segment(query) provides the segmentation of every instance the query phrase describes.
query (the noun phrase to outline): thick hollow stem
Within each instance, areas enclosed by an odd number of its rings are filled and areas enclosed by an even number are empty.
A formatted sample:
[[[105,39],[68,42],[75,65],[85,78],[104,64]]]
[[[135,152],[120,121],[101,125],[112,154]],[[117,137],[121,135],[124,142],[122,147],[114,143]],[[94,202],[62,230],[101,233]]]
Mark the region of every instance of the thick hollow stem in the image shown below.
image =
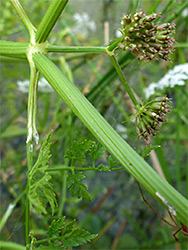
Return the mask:
[[[48,36],[56,23],[57,20],[61,14],[65,7],[68,2],[68,0],[53,0],[46,13],[38,27],[36,34],[36,42],[41,43],[45,42],[47,40]]]
[[[0,41],[0,54],[1,56],[5,56],[9,57],[14,58],[26,59],[26,55],[27,49],[29,45],[28,43],[22,43],[6,41]]]
[[[33,61],[38,69],[54,89],[69,106],[72,110],[87,127],[92,133],[107,149],[120,163],[141,185],[166,207],[168,208],[167,204],[170,204],[175,210],[179,219],[186,225],[187,221],[187,211],[188,201],[169,184],[160,177],[144,160],[144,159],[137,154],[117,133],[88,101],[76,87],[73,83],[70,82],[54,64],[44,55],[38,53],[33,55]],[[162,201],[157,194],[164,198]],[[168,202],[164,204],[164,200]]]

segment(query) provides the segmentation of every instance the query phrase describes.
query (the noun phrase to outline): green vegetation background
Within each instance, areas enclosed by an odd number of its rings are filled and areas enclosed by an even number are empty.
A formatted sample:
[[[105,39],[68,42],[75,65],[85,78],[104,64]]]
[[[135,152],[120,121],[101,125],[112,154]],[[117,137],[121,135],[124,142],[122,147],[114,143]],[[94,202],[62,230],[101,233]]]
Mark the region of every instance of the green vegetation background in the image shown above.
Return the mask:
[[[82,249],[124,249],[175,249],[175,241],[172,236],[172,231],[147,206],[143,201],[136,183],[125,171],[97,172],[86,171],[84,181],[94,202],[89,202],[76,198],[72,198],[69,190],[67,190],[63,213],[69,220],[76,219],[79,226],[93,233],[99,233],[98,239],[92,243],[88,244]],[[0,214],[3,215],[9,204],[13,202],[24,188],[26,179],[26,112],[27,94],[19,91],[17,85],[17,81],[29,79],[29,68],[26,61],[1,58],[1,173],[1,199]],[[94,105],[110,124],[117,130],[119,125],[123,125],[127,129],[120,133],[137,152],[143,143],[138,140],[133,124],[129,119],[131,112],[126,103],[125,91],[118,78],[111,78],[111,74],[107,74],[112,67],[109,60],[102,55],[59,54],[51,57],[62,70],[88,97]],[[109,35],[110,39],[114,38],[116,29],[120,27],[120,20],[123,13],[130,13],[134,8],[136,1],[116,0],[112,1],[102,0],[89,0],[79,1],[70,1],[63,16],[65,20],[58,22],[50,37],[50,42],[62,45],[104,45],[104,22],[108,20],[110,30]],[[168,118],[169,122],[162,127],[160,135],[152,142],[161,146],[156,152],[167,179],[175,188],[188,198],[188,191],[186,192],[187,155],[188,141],[186,137],[188,121],[187,106],[187,85],[162,90],[157,94],[161,96],[166,94],[173,99],[173,109]],[[72,144],[74,140],[81,142],[85,139],[95,141],[91,134],[66,106],[55,93],[39,93],[38,106],[38,128],[41,140],[54,128],[51,162],[49,166],[66,165],[65,152]],[[183,15],[181,13],[173,20],[176,24],[176,32],[175,36],[178,46],[172,57],[172,63],[159,61],[157,62],[141,63],[127,54],[127,60],[124,66],[124,72],[137,95],[144,100],[145,96],[145,88],[152,82],[156,82],[176,65],[183,64],[188,60],[187,47],[180,44],[187,44],[187,28],[188,14]],[[1,39],[20,42],[25,42],[28,36],[13,7],[9,1],[1,1],[1,20],[0,25]],[[24,244],[24,200],[20,200],[2,231],[1,240],[13,241]],[[185,1],[150,1],[140,0],[138,10],[143,10],[148,13],[160,12],[168,2],[172,2],[162,17],[164,21],[173,16],[176,10]],[[76,24],[72,17],[77,12],[81,13],[86,12],[96,23],[96,31],[90,31],[87,37],[80,33],[75,34],[71,32]],[[37,26],[49,5],[50,1],[27,1],[20,1],[34,24]],[[36,214],[31,216],[33,232],[40,238],[44,233],[51,221],[51,209],[44,218]],[[52,172],[54,189],[59,201],[61,198],[62,184],[67,172]],[[165,216],[166,212],[149,194],[145,194],[148,201],[161,215]],[[78,167],[87,167],[92,165],[91,158],[87,155],[84,163],[75,162]],[[95,209],[99,201],[110,189],[110,193],[99,209]],[[107,164],[105,156],[98,159],[97,164]],[[117,238],[117,232],[122,226],[123,230],[121,235]],[[80,2],[80,9],[75,9],[75,2]],[[36,155],[38,154],[39,146],[35,148]],[[180,248],[185,249],[186,245],[182,243]],[[58,216],[58,207],[54,214]],[[115,239],[119,239],[116,246]],[[148,159],[150,165],[152,160]]]

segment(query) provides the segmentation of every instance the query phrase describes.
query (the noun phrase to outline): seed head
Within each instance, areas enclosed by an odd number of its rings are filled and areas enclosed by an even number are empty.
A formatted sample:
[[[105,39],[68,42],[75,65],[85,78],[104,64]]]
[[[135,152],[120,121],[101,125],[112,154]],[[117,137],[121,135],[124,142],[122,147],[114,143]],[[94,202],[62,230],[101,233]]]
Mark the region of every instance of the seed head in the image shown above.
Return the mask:
[[[157,135],[161,126],[163,122],[167,122],[167,119],[165,118],[166,114],[170,112],[171,106],[169,105],[171,101],[172,100],[167,97],[160,97],[153,100],[145,105],[141,106],[137,109],[136,118],[136,124],[138,136],[146,142],[146,144],[150,144],[150,137],[155,136]]]
[[[138,12],[131,17],[131,15],[124,15],[121,20],[121,24],[123,37],[121,41],[118,46],[120,50],[131,50],[138,59],[146,61],[154,60],[158,60],[158,57],[163,59],[167,61],[171,61],[168,55],[174,51],[174,45],[175,41],[173,37],[170,36],[174,33],[175,25],[170,23],[160,24],[153,22],[158,17],[160,17],[160,14],[156,14],[154,13],[150,15],[146,16],[145,12]]]

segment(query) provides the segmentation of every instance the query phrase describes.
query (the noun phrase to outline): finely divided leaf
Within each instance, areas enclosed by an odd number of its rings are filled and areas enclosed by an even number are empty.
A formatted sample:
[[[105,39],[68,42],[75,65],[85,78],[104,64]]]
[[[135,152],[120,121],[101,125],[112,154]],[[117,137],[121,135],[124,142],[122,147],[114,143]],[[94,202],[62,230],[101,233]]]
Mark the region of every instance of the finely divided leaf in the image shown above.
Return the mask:
[[[101,159],[103,157],[105,150],[104,146],[102,144],[98,143],[96,145],[96,143],[92,145],[90,152],[90,154],[89,154],[92,159],[94,162],[98,159]]]
[[[65,217],[66,216],[62,217],[56,220],[54,219],[48,229],[47,233],[49,237],[52,237],[53,235],[58,236],[59,236],[59,235],[64,227],[65,223]]]
[[[75,227],[75,220],[72,221],[66,225],[65,222],[65,217],[63,217],[56,220],[53,220],[47,231],[48,239],[47,237],[46,242],[48,242],[49,246],[44,246],[40,245],[39,248],[40,250],[45,249],[43,250],[50,249],[59,249],[57,250],[64,249],[72,249],[72,247],[80,246],[81,245],[87,242],[89,242],[97,236],[98,235],[92,235],[88,232],[82,229],[76,228]]]
[[[29,197],[31,205],[35,208],[36,211],[44,213],[47,213],[46,209],[46,205],[49,201],[49,203],[52,209],[52,215],[54,212],[54,210],[57,203],[56,200],[52,185],[50,182],[51,177],[49,173],[45,172],[49,165],[49,160],[51,156],[50,151],[51,142],[50,144],[49,141],[51,136],[51,132],[42,145],[36,162],[32,169],[29,171],[28,176],[30,180]]]
[[[97,172],[98,171],[102,171],[100,172],[105,171],[111,171],[111,168],[109,166],[105,166],[105,165],[101,163],[101,164],[96,167]]]
[[[118,161],[116,161],[111,155],[106,157],[106,161],[108,162],[110,170],[114,168],[115,167],[120,164]]]
[[[149,155],[151,151],[157,149],[161,147],[160,145],[156,145],[152,146],[150,143],[149,147],[147,144],[145,147],[141,147],[138,151],[138,155],[139,154],[144,158],[145,158]]]
[[[69,236],[64,238],[63,243],[63,244],[65,248],[69,248],[72,249],[72,247],[76,247],[83,244],[87,242],[89,242],[97,236],[98,235],[92,235],[88,232],[82,229],[75,229]]]
[[[76,174],[69,175],[67,179],[67,184],[71,192],[71,196],[73,197],[77,196],[75,197],[81,198],[82,196],[82,199],[87,201],[91,202],[92,200],[88,192],[87,191],[88,189],[86,185],[80,182],[80,180],[85,178],[85,175],[82,174],[82,172],[80,172]]]
[[[89,140],[85,140],[81,142],[75,141],[74,140],[70,148],[66,150],[65,158],[67,158],[73,163],[75,161],[80,162],[78,163],[83,163],[85,160],[85,156],[86,152],[90,151],[91,148],[94,142]]]
[[[32,168],[29,173],[29,177],[32,178],[35,173],[36,175],[36,173],[39,167],[41,172],[42,170],[43,172],[47,169],[49,162],[49,160],[51,156],[50,151],[51,143],[49,143],[51,137],[52,131],[47,137],[43,143],[40,150],[38,157],[38,158],[35,164]]]

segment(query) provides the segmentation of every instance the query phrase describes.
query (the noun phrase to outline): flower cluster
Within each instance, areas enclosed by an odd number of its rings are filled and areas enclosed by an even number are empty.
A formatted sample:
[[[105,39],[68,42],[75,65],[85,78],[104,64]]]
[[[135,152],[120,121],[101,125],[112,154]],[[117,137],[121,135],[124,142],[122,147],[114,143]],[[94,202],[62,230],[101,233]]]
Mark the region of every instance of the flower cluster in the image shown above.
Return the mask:
[[[186,81],[187,79],[188,81],[188,63],[186,63],[184,64],[178,65],[173,68],[173,69],[168,71],[166,75],[157,82],[156,83],[154,82],[149,85],[145,90],[146,97],[148,100],[150,96],[154,94],[158,90],[162,90],[165,88],[173,88],[178,85],[178,86],[182,86],[185,85]]]
[[[157,17],[160,17],[160,15],[154,13],[148,16],[143,12],[137,12],[134,16],[128,15],[124,15],[121,21],[122,30],[121,31],[123,38],[117,47],[122,50],[131,50],[134,54],[140,60],[148,61],[153,60],[157,60],[159,57],[167,61],[171,61],[168,55],[174,51],[174,46],[175,40],[171,36],[172,33],[174,33],[175,25],[173,24],[167,23],[159,25],[156,21],[155,23]]]
[[[165,97],[160,97],[153,100],[145,105],[139,107],[136,114],[136,122],[137,132],[140,138],[144,140],[146,144],[150,144],[150,137],[155,136],[156,136],[159,131],[159,127],[161,127],[162,123],[167,121],[165,117],[165,116],[169,111],[170,113],[170,105],[169,105],[171,101],[169,98]]]

